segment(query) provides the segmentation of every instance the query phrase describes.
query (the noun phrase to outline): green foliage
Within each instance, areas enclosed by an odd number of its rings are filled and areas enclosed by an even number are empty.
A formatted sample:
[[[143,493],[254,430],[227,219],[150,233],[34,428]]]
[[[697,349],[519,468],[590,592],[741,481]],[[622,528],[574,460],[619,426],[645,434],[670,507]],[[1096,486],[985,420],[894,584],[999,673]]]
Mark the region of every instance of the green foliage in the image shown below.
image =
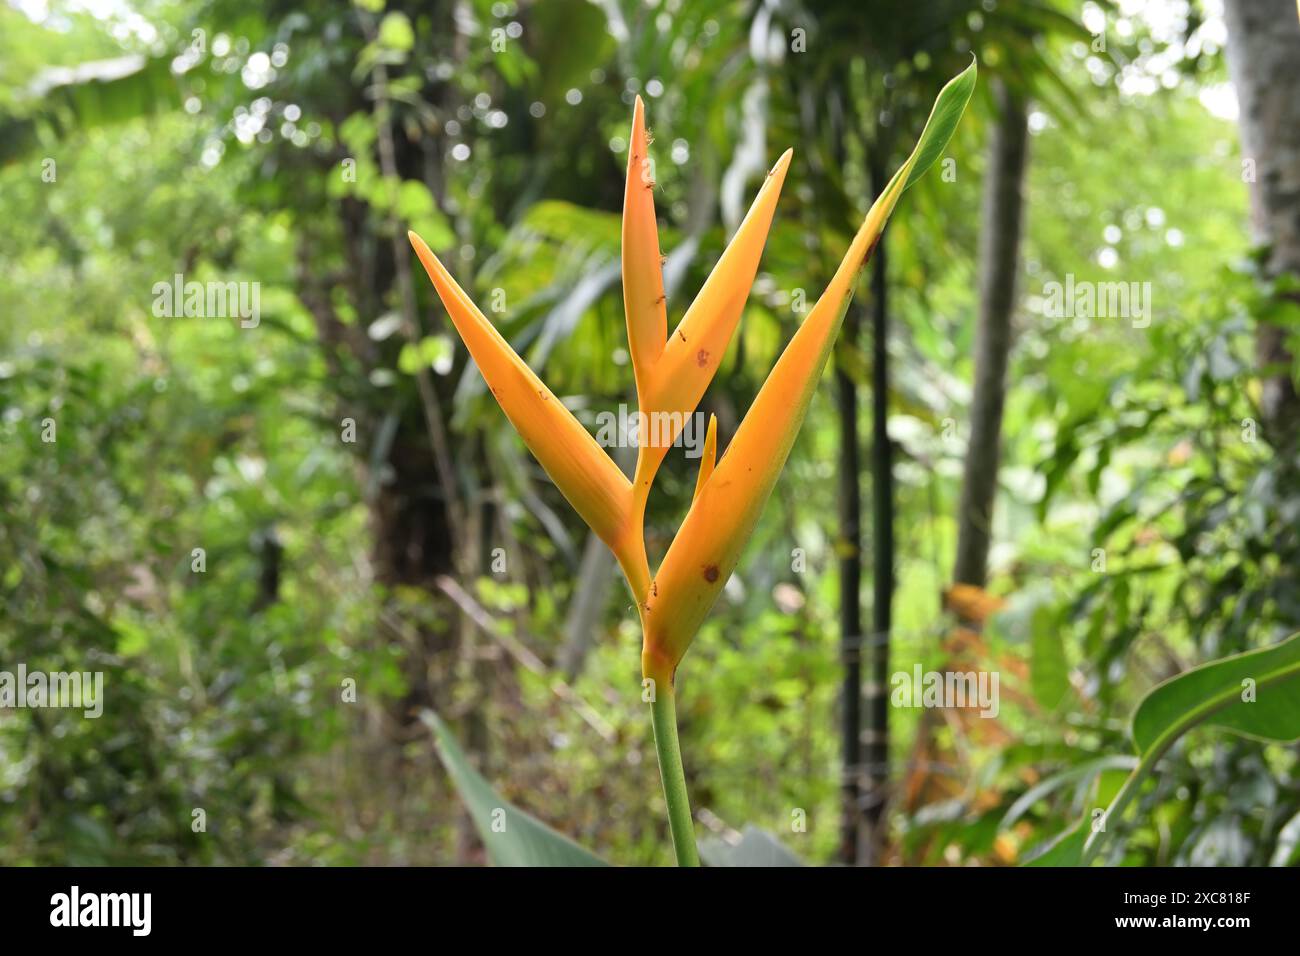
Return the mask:
[[[1133,738],[1140,755],[1146,760],[1168,748],[1173,739],[1198,723],[1263,740],[1292,743],[1300,737],[1300,634],[1278,644],[1207,663],[1181,674],[1152,690],[1143,700],[1133,717]]]
[[[436,738],[439,756],[473,818],[475,826],[494,864],[504,866],[534,866],[583,867],[608,865],[603,861],[535,818],[502,800],[483,777],[474,770],[446,724],[431,711],[422,715]]]
[[[1081,865],[1084,847],[1089,833],[1087,821],[1082,821],[1049,842],[1038,854],[1027,860],[1026,865],[1033,867],[1071,867]]]
[[[671,323],[699,286],[779,147],[796,146],[785,195],[736,339],[706,400],[725,442],[871,199],[870,158],[901,160],[892,133],[918,128],[940,84],[970,63],[1033,97],[1027,228],[1008,392],[990,589],[1012,605],[956,658],[939,595],[948,582],[969,395],[984,143],[992,112],[981,81],[958,131],[890,226],[891,438],[896,446],[898,564],[892,666],[998,670],[1003,703],[997,720],[933,721],[921,711],[892,711],[891,863],[1014,864],[1118,797],[1135,758],[1125,729],[1209,661],[1280,653],[1300,623],[1300,529],[1295,457],[1261,426],[1254,332],[1264,319],[1299,329],[1291,286],[1257,273],[1235,128],[1203,107],[1226,77],[1220,55],[1158,34],[1140,17],[1099,56],[1067,4],[898,3],[867,24],[856,0],[804,10],[709,0],[676,8],[563,0],[505,6],[386,3],[307,5],[211,0],[134,7],[158,32],[149,42],[122,22],[58,6],[60,29],[0,6],[0,262],[0,668],[103,670],[107,706],[97,721],[56,710],[0,712],[0,863],[440,863],[480,859],[413,713],[436,705],[508,803],[542,809],[555,827],[621,864],[663,864],[671,858],[637,679],[635,613],[619,585],[579,574],[584,532],[514,438],[419,282],[410,337],[394,245],[409,225],[427,237],[477,302],[503,301],[490,318],[588,425],[631,394],[617,258],[629,101],[639,91],[651,114]],[[837,417],[824,387],[747,554],[697,643],[678,698],[687,779],[709,830],[760,826],[809,864],[833,859],[838,839]],[[1300,836],[1296,749],[1205,727],[1177,736],[1095,850],[1109,864],[1295,863]],[[259,282],[263,322],[153,315],[153,285],[180,273],[195,280]],[[1048,315],[1045,286],[1070,274],[1077,282],[1150,281],[1151,323]],[[448,429],[457,484],[473,516],[460,540],[444,529],[419,375],[426,372]],[[647,531],[653,561],[690,502],[695,462],[673,458],[650,503]],[[578,598],[598,586],[581,672],[557,689],[554,666],[572,642]],[[43,70],[125,60],[140,68],[31,92]],[[452,575],[482,604],[493,632],[468,624],[434,582]],[[203,28],[205,50],[183,74],[171,68]],[[1082,850],[1087,821],[1039,862]],[[809,130],[801,95],[838,120]],[[864,379],[871,357],[847,348],[842,366]],[[396,170],[385,172],[379,147],[390,131]],[[794,29],[807,29],[808,53],[791,50]],[[279,66],[244,73],[257,54]]]
[[[1117,823],[1147,775],[1158,772],[1155,764],[1183,734],[1200,725],[1263,740],[1292,743],[1300,739],[1300,633],[1279,644],[1201,665],[1156,687],[1142,700],[1133,716],[1133,738],[1140,760],[1105,813],[1106,824]],[[1077,866],[1089,859],[1109,831],[1105,827],[1093,832],[1090,845],[1087,819],[1053,840],[1029,865],[1043,866]],[[1278,855],[1289,857],[1288,840],[1279,847]]]

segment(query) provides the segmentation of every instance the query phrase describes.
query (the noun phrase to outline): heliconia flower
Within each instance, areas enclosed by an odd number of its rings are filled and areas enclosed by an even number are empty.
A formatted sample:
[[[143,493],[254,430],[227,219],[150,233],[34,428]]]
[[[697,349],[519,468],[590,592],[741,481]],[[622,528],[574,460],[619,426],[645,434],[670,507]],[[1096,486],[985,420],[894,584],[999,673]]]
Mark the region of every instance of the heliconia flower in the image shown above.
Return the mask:
[[[504,412],[562,493],[616,555],[639,605],[644,635],[642,662],[644,676],[671,688],[676,668],[736,564],[787,458],[821,376],[857,280],[902,194],[940,157],[973,91],[977,71],[974,62],[942,89],[916,147],[874,203],[830,283],[777,362],[721,459],[717,458],[716,420],[711,417],[692,504],[656,575],[650,577],[643,536],[644,508],[653,479],[684,418],[695,411],[727,348],[748,297],[792,153],[784,153],[768,175],[743,222],[676,330],[669,335],[643,103],[636,99],[630,141],[622,236],[623,286],[629,345],[641,413],[678,425],[651,445],[641,438],[634,478],[629,482],[605,451],[530,369],[464,293],[426,244],[412,232],[409,237],[453,322]]]
[[[651,592],[643,608],[643,674],[657,680],[672,679],[677,665],[734,568],[783,467],[804,418],[846,312],[856,280],[866,264],[901,194],[937,157],[939,150],[928,151],[925,136],[873,205],[829,285],[782,354],[748,411],[721,461],[702,469],[694,500],[651,585]],[[960,84],[969,75],[968,86],[974,88],[974,65],[948,85]]]

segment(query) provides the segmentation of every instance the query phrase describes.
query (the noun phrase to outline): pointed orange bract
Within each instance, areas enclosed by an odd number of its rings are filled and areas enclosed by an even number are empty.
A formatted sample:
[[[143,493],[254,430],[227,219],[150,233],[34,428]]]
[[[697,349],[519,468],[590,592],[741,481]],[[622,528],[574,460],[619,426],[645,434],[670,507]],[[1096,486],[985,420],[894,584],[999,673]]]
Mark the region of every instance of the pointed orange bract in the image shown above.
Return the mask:
[[[407,234],[457,330],[502,409],[549,476],[589,526],[609,545],[627,569],[644,563],[639,534],[631,535],[631,484],[598,443],[517,354],[468,297],[421,238],[413,232]]]
[[[650,386],[641,393],[641,411],[664,426],[652,429],[653,443],[643,441],[633,482],[636,502],[642,509],[650,487],[667,451],[683,429],[686,417],[693,413],[716,372],[738,324],[752,286],[793,151],[787,150],[768,174],[748,212],[699,293],[651,368],[637,371],[639,392],[643,380]]]
[[[667,333],[667,319],[660,250],[653,195],[655,185],[653,164],[648,154],[648,136],[645,128],[643,103],[639,95],[635,101],[633,123],[630,140],[622,226],[622,262],[623,292],[630,352],[638,392],[643,408],[650,385],[647,377],[663,350]]]
[[[727,450],[695,498],[654,579],[643,617],[646,629],[642,668],[656,680],[670,679],[675,668],[735,566],[780,473],[802,423],[844,315],[853,286],[903,189],[898,178],[873,206],[829,286],[788,345],[756,397]]]
[[[711,414],[706,435],[705,445],[702,453],[700,468],[697,479],[694,497],[697,498],[712,474],[716,463],[717,427],[716,415]]]

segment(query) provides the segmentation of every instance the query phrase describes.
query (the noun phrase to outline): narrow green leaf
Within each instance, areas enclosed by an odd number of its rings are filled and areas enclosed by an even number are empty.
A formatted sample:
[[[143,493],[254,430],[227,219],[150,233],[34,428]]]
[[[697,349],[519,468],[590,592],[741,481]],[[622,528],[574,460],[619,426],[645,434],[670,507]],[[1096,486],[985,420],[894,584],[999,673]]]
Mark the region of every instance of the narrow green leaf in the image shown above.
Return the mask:
[[[973,56],[972,62],[966,69],[948,82],[939,93],[913,155],[914,159],[903,188],[907,189],[925,174],[939,157],[951,138],[968,102],[973,94],[977,77],[977,65]]]
[[[499,866],[589,867],[610,865],[576,843],[525,812],[505,801],[471,765],[446,724],[434,712],[426,711],[420,716],[434,734],[439,756],[466,806],[493,863]]]
[[[1128,755],[1115,755],[1090,760],[1046,778],[1020,796],[1008,809],[998,826],[999,830],[1005,830],[1012,826],[1040,800],[1069,785],[1084,783],[1091,785],[1093,779],[1105,771],[1112,769],[1131,771],[1137,763],[1136,758]]]
[[[1075,867],[1083,865],[1083,850],[1089,834],[1086,822],[1082,820],[1073,827],[1054,838],[1039,852],[1022,865],[1030,867]]]

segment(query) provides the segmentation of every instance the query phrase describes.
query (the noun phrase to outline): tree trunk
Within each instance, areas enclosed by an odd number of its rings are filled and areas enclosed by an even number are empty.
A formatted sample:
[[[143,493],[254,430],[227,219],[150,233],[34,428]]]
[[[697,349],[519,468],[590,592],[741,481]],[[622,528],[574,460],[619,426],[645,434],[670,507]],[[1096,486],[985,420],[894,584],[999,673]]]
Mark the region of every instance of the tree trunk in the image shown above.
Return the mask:
[[[994,92],[1000,111],[991,136],[984,186],[979,268],[979,311],[975,342],[975,377],[969,436],[959,508],[958,542],[953,577],[956,582],[983,587],[986,581],[992,519],[997,486],[1007,363],[1010,348],[1023,209],[1022,189],[1027,156],[1027,112],[1025,100],[999,83]]]
[[[1270,278],[1288,273],[1300,276],[1300,20],[1294,0],[1228,0],[1225,10],[1228,29],[1228,63],[1240,106],[1239,125],[1243,148],[1243,175],[1250,184],[1252,224],[1257,240],[1266,245],[1265,271]],[[1264,431],[1276,448],[1293,448],[1300,433],[1300,402],[1290,375],[1293,357],[1286,348],[1284,329],[1262,323],[1257,331],[1257,360],[1265,374],[1261,404]]]
[[[840,435],[839,484],[840,557],[839,568],[841,653],[844,669],[841,699],[842,785],[842,826],[840,861],[846,865],[857,864],[859,847],[861,751],[861,653],[862,637],[860,592],[861,576],[861,498],[859,470],[857,385],[849,371],[838,363],[835,374]],[[856,350],[860,321],[859,305],[851,305],[840,334],[840,347],[847,351]]]
[[[864,695],[868,722],[863,738],[863,754],[867,783],[862,810],[864,823],[861,859],[867,866],[879,864],[884,845],[889,773],[889,668],[895,557],[894,553],[892,447],[887,430],[889,383],[888,365],[887,276],[886,241],[883,235],[876,245],[871,261],[872,395],[873,416],[871,458],[873,510],[872,525],[873,583],[872,631],[869,638],[859,645],[870,654],[871,676]],[[880,195],[886,185],[882,148],[871,163],[872,195]]]
[[[567,611],[564,627],[565,638],[557,660],[557,666],[568,682],[574,682],[582,671],[608,604],[610,595],[617,583],[616,567],[612,564],[608,546],[592,531],[587,536],[572,596]]]
[[[453,663],[449,656],[456,643],[456,611],[444,597],[434,591],[433,582],[438,575],[456,573],[454,554],[456,543],[443,489],[438,480],[421,413],[408,408],[388,450],[386,475],[369,504],[375,580],[389,590],[418,589],[429,592],[438,612],[423,621],[399,614],[402,627],[398,635],[406,645],[402,667],[410,689],[392,711],[397,728],[418,733],[418,711],[444,702],[435,701],[435,687],[448,680]]]

